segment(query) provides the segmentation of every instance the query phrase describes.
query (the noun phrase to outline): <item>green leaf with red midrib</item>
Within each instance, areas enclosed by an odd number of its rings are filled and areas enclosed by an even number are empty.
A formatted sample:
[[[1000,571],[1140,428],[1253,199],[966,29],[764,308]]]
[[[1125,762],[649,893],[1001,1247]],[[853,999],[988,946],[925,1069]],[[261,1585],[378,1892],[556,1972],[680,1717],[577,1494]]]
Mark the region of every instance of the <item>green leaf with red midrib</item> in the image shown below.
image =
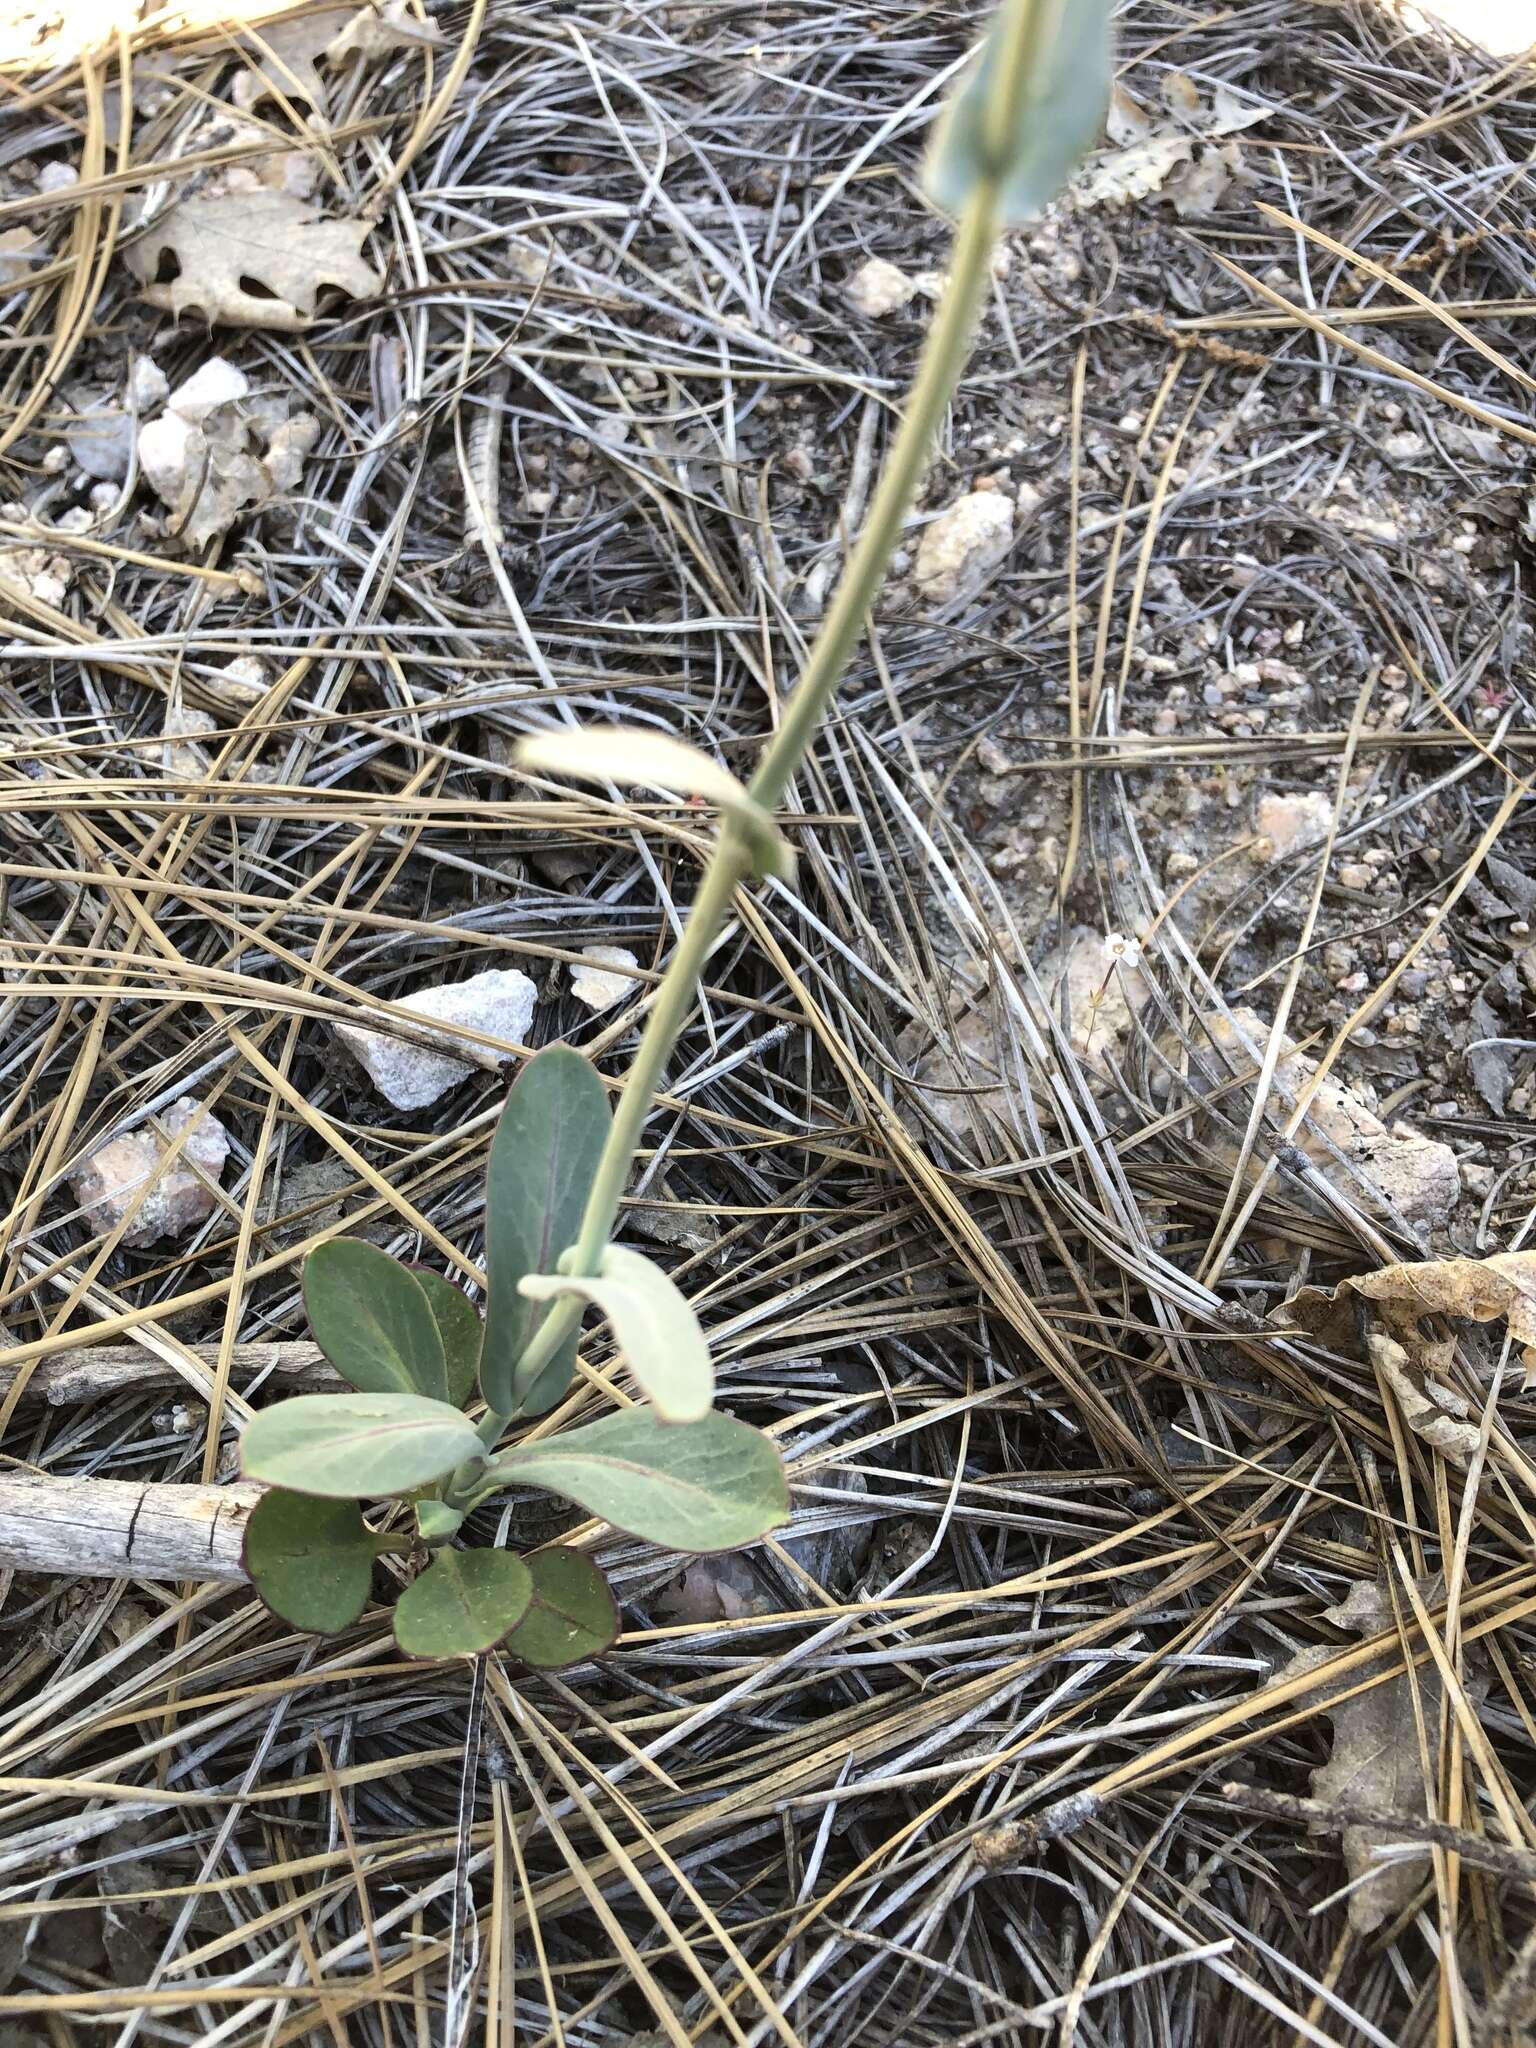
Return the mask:
[[[637,1406],[535,1443],[512,1446],[496,1459],[492,1470],[509,1484],[530,1484],[566,1495],[591,1513],[628,1532],[672,1549],[701,1552],[724,1551],[755,1540],[789,1516],[788,1486],[782,1459],[770,1438],[747,1424],[714,1412],[696,1422],[665,1424],[649,1409]]]
[[[401,1494],[429,1483],[484,1454],[475,1426],[457,1409],[445,1403],[410,1394],[362,1393],[351,1395],[308,1395],[286,1400],[255,1415],[247,1426],[240,1445],[244,1474],[299,1493],[332,1499],[351,1500]]]

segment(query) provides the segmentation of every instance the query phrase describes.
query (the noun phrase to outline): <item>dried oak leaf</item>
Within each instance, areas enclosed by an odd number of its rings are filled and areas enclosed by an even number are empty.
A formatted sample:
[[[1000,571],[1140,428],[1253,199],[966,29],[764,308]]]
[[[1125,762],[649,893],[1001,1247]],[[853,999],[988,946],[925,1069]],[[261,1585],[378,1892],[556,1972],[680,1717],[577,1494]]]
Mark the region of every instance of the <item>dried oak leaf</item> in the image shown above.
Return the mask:
[[[1402,1344],[1382,1330],[1371,1329],[1366,1338],[1367,1355],[1392,1394],[1409,1429],[1456,1464],[1465,1467],[1476,1452],[1480,1433],[1469,1401],[1432,1377],[1428,1368]]]
[[[365,63],[378,62],[404,48],[442,46],[448,39],[434,23],[418,21],[410,12],[406,0],[383,0],[381,5],[364,7],[325,45],[326,63],[339,67],[357,60]]]
[[[1419,1327],[1424,1315],[1439,1314],[1481,1322],[1507,1318],[1510,1339],[1524,1350],[1528,1363],[1536,1366],[1536,1251],[1491,1254],[1483,1258],[1460,1257],[1389,1264],[1371,1273],[1346,1279],[1333,1289],[1303,1288],[1287,1306],[1291,1321],[1323,1337],[1346,1328],[1351,1297],[1374,1303],[1391,1334],[1410,1349],[1437,1364],[1449,1358],[1451,1347],[1428,1340]]]
[[[1480,1434],[1469,1402],[1433,1377],[1448,1371],[1454,1357],[1455,1341],[1429,1334],[1422,1319],[1433,1314],[1484,1322],[1505,1318],[1512,1341],[1524,1351],[1528,1381],[1536,1365],[1536,1251],[1391,1264],[1365,1275],[1348,1278],[1332,1289],[1303,1288],[1284,1306],[1278,1318],[1290,1327],[1301,1328],[1337,1350],[1363,1352],[1391,1389],[1410,1428],[1457,1463],[1465,1464],[1476,1448]],[[1371,1304],[1371,1320],[1362,1324],[1360,1303]]]
[[[1271,109],[1242,102],[1225,85],[1218,85],[1209,109],[1204,105],[1200,90],[1186,74],[1166,74],[1161,88],[1168,118],[1156,120],[1122,87],[1114,93],[1105,126],[1112,148],[1093,153],[1072,182],[1073,201],[1079,209],[1123,206],[1161,192],[1170,199],[1181,218],[1212,210],[1241,166],[1240,151],[1224,139],[1266,119]]]
[[[341,74],[353,65],[378,63],[402,49],[440,46],[448,40],[436,24],[416,20],[405,0],[382,0],[382,4],[358,7],[349,0],[339,5],[276,22],[250,26],[241,37],[249,73],[236,87],[236,103],[246,110],[270,99],[312,109],[314,117],[326,118],[335,79],[327,79],[326,71]]]
[[[357,298],[377,297],[384,279],[359,253],[370,226],[366,221],[319,219],[305,200],[291,193],[273,191],[190,197],[163,216],[134,245],[127,258],[148,302],[178,315],[195,308],[212,323],[297,332],[312,326],[319,290],[329,285]],[[179,266],[171,281],[157,281],[167,255]]]
[[[242,40],[250,46],[244,53],[255,83],[242,96],[248,105],[258,105],[264,97],[308,105],[317,116],[327,112],[328,89],[317,62],[350,23],[353,9],[346,5],[249,27]]]

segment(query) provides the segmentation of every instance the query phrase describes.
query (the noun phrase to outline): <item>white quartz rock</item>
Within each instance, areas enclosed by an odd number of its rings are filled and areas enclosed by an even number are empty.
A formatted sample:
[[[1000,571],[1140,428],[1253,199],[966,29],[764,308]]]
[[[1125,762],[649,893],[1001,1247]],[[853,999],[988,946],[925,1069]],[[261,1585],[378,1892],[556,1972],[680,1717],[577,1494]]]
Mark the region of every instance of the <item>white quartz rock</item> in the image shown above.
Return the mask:
[[[570,967],[571,993],[590,1009],[600,1012],[613,1007],[632,993],[638,987],[633,971],[638,965],[636,954],[625,948],[606,945],[595,945],[582,948],[583,965]]]
[[[923,528],[913,573],[919,594],[932,606],[945,606],[978,594],[1013,543],[1013,503],[999,491],[965,493]]]
[[[846,299],[859,313],[871,318],[883,317],[905,306],[919,290],[918,282],[886,259],[870,258],[849,277],[845,286]]]
[[[1259,800],[1256,813],[1258,831],[1267,843],[1267,859],[1277,861],[1325,842],[1334,827],[1334,813],[1331,798],[1323,791],[1313,791],[1299,794],[1265,794]]]
[[[514,1055],[484,1047],[463,1047],[468,1057],[450,1050],[456,1043],[449,1033],[430,1032],[433,1046],[442,1045],[441,1051],[355,1024],[337,1024],[336,1037],[361,1065],[378,1092],[397,1109],[414,1110],[428,1106],[467,1077],[477,1064],[504,1063]],[[534,983],[518,970],[488,970],[457,983],[429,986],[398,999],[400,1007],[422,1018],[463,1027],[502,1040],[526,1043],[537,995]]]
[[[169,410],[192,424],[200,425],[220,406],[246,398],[250,391],[250,383],[244,372],[224,358],[215,356],[205,361],[196,372],[170,393],[166,403]]]

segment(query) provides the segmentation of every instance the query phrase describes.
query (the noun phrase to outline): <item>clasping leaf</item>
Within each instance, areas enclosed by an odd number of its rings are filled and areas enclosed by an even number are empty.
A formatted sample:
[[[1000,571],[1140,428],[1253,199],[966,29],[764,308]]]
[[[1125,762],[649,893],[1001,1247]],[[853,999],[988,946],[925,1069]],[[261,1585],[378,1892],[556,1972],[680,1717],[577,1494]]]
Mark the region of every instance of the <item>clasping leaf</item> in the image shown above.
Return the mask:
[[[1111,0],[1004,0],[967,80],[939,123],[924,173],[925,190],[936,203],[958,215],[981,183],[995,180],[1001,219],[1011,225],[1036,217],[1061,188],[1096,139],[1108,105],[1112,76]]]
[[[789,878],[794,870],[794,856],[771,815],[728,770],[700,750],[670,736],[638,728],[597,726],[529,736],[518,743],[514,758],[519,766],[593,781],[632,784],[700,797],[716,806],[736,824],[750,848],[757,873]]]
[[[403,1393],[361,1393],[353,1395],[309,1395],[286,1400],[253,1416],[242,1437],[241,1456],[244,1475],[303,1493],[331,1499],[351,1500],[400,1494],[424,1485],[483,1455],[477,1430],[459,1410],[443,1402]]]
[[[302,1288],[315,1342],[343,1377],[361,1391],[411,1393],[439,1400],[454,1398],[438,1322],[426,1290],[411,1271],[378,1248],[353,1238],[335,1238],[318,1245],[304,1261]]]
[[[637,1382],[654,1404],[656,1414],[667,1423],[696,1422],[708,1414],[713,1397],[714,1377],[706,1341],[691,1307],[669,1276],[649,1258],[629,1248],[611,1244],[605,1248],[597,1276],[561,1275],[527,1276],[519,1284],[521,1293],[534,1300],[547,1300],[569,1293],[595,1304],[608,1319]]]

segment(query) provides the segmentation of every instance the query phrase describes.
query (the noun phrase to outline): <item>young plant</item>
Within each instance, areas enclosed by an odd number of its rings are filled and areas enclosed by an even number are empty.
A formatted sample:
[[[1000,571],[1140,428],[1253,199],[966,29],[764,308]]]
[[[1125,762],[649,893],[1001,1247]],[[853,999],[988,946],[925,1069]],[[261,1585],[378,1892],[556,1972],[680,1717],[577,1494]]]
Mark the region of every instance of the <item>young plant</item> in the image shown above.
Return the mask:
[[[686,1300],[651,1259],[612,1240],[619,1204],[664,1068],[737,890],[752,877],[791,878],[794,859],[775,818],[866,620],[968,353],[998,227],[1038,213],[1092,141],[1109,95],[1111,0],[1005,0],[968,81],[941,125],[927,171],[930,193],[959,216],[950,280],[865,523],[778,730],[747,787],[701,751],[656,733],[612,728],[535,735],[518,749],[522,768],[699,797],[720,813],[720,832],[612,1115],[598,1074],[576,1051],[557,1045],[534,1056],[512,1087],[491,1148],[486,1194],[487,1308],[483,1329],[472,1303],[443,1278],[347,1238],[319,1245],[304,1266],[304,1292],[316,1342],[356,1392],[296,1398],[259,1413],[241,1446],[246,1475],[272,1484],[248,1520],[246,1565],[272,1611],[299,1628],[336,1632],[361,1616],[381,1552],[423,1547],[431,1559],[395,1605],[395,1637],[408,1655],[475,1654],[499,1643],[532,1666],[553,1667],[600,1653],[616,1634],[617,1611],[600,1569],[580,1551],[560,1546],[526,1556],[454,1547],[466,1513],[510,1484],[547,1488],[630,1533],[678,1551],[718,1551],[756,1540],[788,1515],[788,1490],[780,1454],[763,1433],[715,1412],[708,1345]],[[645,1401],[553,1435],[507,1432],[557,1406],[573,1379],[580,1321],[588,1306],[605,1317]],[[393,1497],[408,1502],[414,1531],[370,1528],[357,1503]],[[486,1411],[477,1424],[463,1412],[477,1381]]]
[[[303,1290],[315,1341],[356,1393],[288,1399],[253,1418],[242,1442],[245,1473],[273,1485],[249,1517],[245,1554],[250,1576],[270,1609],[297,1627],[332,1632],[355,1622],[369,1598],[373,1560],[384,1551],[423,1546],[432,1559],[398,1599],[393,1625],[401,1649],[419,1657],[474,1653],[500,1643],[532,1665],[572,1662],[607,1647],[618,1621],[602,1572],[580,1552],[560,1547],[524,1557],[450,1548],[469,1509],[509,1484],[548,1488],[633,1534],[682,1552],[727,1549],[755,1539],[786,1517],[789,1502],[781,1457],[764,1433],[713,1411],[713,1371],[703,1333],[682,1294],[657,1264],[631,1248],[606,1242],[585,1271],[565,1255],[575,1243],[614,1128],[604,1087],[589,1061],[558,1045],[533,1057],[512,1087],[491,1146],[486,1195],[487,1319],[442,1275],[402,1264],[370,1245],[342,1237],[317,1246],[304,1265]],[[604,1314],[647,1401],[554,1436],[499,1445],[511,1420],[541,1415],[561,1401],[574,1377],[577,1323],[588,1303]],[[408,1501],[415,1531],[377,1532],[365,1524],[357,1502],[391,1497]],[[477,1383],[487,1408],[478,1427],[463,1410]]]

